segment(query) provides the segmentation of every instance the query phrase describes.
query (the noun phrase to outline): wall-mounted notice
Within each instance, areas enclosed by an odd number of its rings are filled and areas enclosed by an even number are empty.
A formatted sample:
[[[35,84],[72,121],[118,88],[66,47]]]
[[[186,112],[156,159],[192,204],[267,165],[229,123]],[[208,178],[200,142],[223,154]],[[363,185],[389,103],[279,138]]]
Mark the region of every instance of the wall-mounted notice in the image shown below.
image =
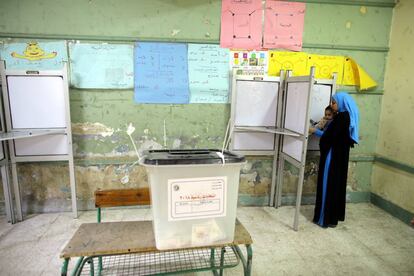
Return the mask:
[[[39,70],[47,70],[60,69],[63,67],[63,63],[68,60],[66,42],[64,41],[47,42],[37,41],[30,41],[26,42],[20,42],[4,43],[0,48],[0,58],[6,62],[6,69],[22,69],[26,70],[30,69]]]
[[[169,179],[167,184],[168,188],[168,221],[195,219],[215,217],[221,217],[226,215],[227,178],[226,176],[218,177],[187,178],[181,179]]]
[[[70,43],[69,48],[71,67],[71,85],[78,88],[83,88],[92,89],[96,88],[107,89],[129,89],[133,87],[133,45],[111,44],[104,43],[96,44]]]
[[[260,49],[262,42],[262,0],[222,0],[221,23],[221,28],[220,43],[221,47],[228,48],[255,49]]]
[[[234,68],[251,69],[256,69],[262,71],[265,73],[267,72],[268,60],[268,51],[246,51],[248,50],[243,51],[231,50],[230,53],[230,69]]]
[[[322,79],[331,79],[333,74],[333,73],[337,73],[337,83],[342,83],[343,74],[344,60],[344,56],[330,56],[310,54],[308,56],[307,68],[309,73],[311,66],[315,66],[315,78]]]
[[[263,48],[282,48],[300,52],[302,48],[302,39],[304,24],[305,11],[306,3],[300,3],[281,1],[266,1],[264,37],[264,41]]]
[[[187,44],[170,43],[137,42],[135,48],[134,66],[135,68],[135,101],[139,103],[164,103],[168,104],[181,103],[189,103],[189,86],[188,77],[187,54]]]
[[[218,45],[196,44],[188,44],[188,64],[189,86],[191,95],[190,102],[193,103],[228,103],[229,81],[229,70],[228,66],[229,54],[229,49],[220,48]]]
[[[294,77],[295,76],[302,76],[309,75],[309,71],[307,67],[308,54],[303,52],[287,52],[269,51],[269,62],[268,75],[273,76],[279,76],[281,70],[291,70]]]

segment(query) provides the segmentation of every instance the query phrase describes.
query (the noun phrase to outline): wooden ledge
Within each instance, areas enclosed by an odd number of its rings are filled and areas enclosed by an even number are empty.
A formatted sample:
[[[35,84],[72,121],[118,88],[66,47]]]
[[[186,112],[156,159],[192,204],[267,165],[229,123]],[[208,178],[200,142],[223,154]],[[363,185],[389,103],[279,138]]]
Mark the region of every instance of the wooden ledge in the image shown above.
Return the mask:
[[[82,224],[60,254],[60,258],[67,258],[85,256],[109,255],[150,252],[159,252],[155,245],[155,241],[153,229],[152,221],[127,221],[123,222],[91,223]],[[219,244],[203,247],[201,248],[222,247],[228,245],[233,245],[252,244],[251,236],[241,223],[237,219],[235,229],[235,233],[234,242],[227,244]],[[179,250],[190,248],[180,248]],[[167,250],[170,251],[177,251],[175,250]]]

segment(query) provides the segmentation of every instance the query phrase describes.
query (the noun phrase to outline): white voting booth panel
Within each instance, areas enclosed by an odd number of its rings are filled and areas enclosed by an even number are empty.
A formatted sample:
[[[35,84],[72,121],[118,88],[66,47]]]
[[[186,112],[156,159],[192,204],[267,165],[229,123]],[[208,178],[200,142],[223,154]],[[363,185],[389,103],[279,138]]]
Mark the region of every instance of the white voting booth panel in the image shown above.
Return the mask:
[[[330,100],[333,92],[333,86],[324,84],[315,84],[313,87],[313,95],[311,101],[310,120],[317,122],[321,120],[324,116],[324,112],[326,107],[330,104]],[[310,135],[308,142],[308,150],[319,150],[319,138],[315,135]]]
[[[64,128],[66,125],[66,113],[64,87],[63,84],[63,78],[58,76],[8,76],[7,81],[9,93],[9,100],[12,124],[13,129],[44,128]]]
[[[238,80],[237,85],[236,104],[235,108],[236,112],[235,117],[235,126],[275,126],[276,122],[277,106],[279,87],[279,82],[259,81]]]
[[[313,96],[311,100],[311,102],[310,119],[316,122],[317,122],[324,117],[324,113],[325,109],[329,104],[330,106],[330,101],[332,93],[332,86],[330,85],[316,84],[313,87]]]
[[[304,134],[307,129],[305,129],[306,123],[306,115],[308,99],[309,83],[305,82],[298,82],[296,83],[288,83],[287,87],[286,98],[285,119],[285,123],[284,128],[301,134]]]
[[[282,150],[283,152],[296,160],[300,162],[302,161],[302,154],[304,143],[302,140],[295,137],[287,136],[286,135],[283,139],[283,146]]]
[[[287,84],[286,96],[285,119],[284,128],[301,134],[305,134],[308,130],[306,128],[306,119],[308,115],[307,112],[310,84],[309,82],[293,82]],[[304,143],[302,139],[293,137],[285,136],[283,140],[282,152],[288,155],[298,161],[302,163],[302,155],[304,147]]]
[[[287,162],[298,169],[299,173],[296,196],[296,206],[293,226],[294,230],[298,230],[299,216],[299,211],[301,203],[304,175],[308,137],[311,103],[313,99],[314,86],[315,82],[314,75],[315,69],[311,68],[310,76],[298,77],[292,77],[288,76],[286,79],[285,93],[284,118],[282,124],[285,129],[292,131],[298,134],[296,137],[284,135],[280,149],[280,156],[278,169],[281,173],[278,174],[278,180],[276,194],[276,206],[280,206],[281,200],[282,186],[284,182],[284,163]]]
[[[65,155],[69,154],[68,147],[67,135],[61,134],[63,135],[51,135],[34,137],[25,139],[21,139],[15,140],[15,150],[16,156],[51,155]]]
[[[238,133],[234,133],[233,149],[236,150],[274,150],[274,134],[268,133],[240,132],[236,132]]]

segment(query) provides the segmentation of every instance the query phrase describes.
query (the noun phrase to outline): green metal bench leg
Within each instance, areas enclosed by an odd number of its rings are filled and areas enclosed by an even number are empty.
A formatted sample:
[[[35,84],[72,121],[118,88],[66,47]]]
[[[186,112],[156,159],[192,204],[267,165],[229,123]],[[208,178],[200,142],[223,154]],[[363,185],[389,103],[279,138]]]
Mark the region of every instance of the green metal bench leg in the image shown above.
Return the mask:
[[[79,257],[79,258],[76,263],[73,271],[71,274],[72,276],[77,275],[77,271],[78,271],[82,262],[84,258],[85,257]]]
[[[101,221],[101,209],[99,206],[97,209],[97,222],[100,223]]]
[[[215,248],[211,248],[210,259],[210,264],[212,268],[216,267],[215,266]],[[212,270],[214,276],[218,276],[218,273],[216,269],[213,269]]]
[[[239,247],[236,244],[235,248],[242,262],[244,270],[244,274],[245,276],[249,276],[251,275],[252,259],[253,254],[251,245],[249,244],[246,245],[247,257],[247,261]]]
[[[94,261],[92,257],[89,261],[88,259],[88,262],[90,266],[90,276],[94,276]]]
[[[102,263],[102,257],[98,257],[98,276],[100,276],[103,268]],[[99,206],[97,209],[97,222],[100,223],[101,221],[101,209]]]
[[[220,276],[223,276],[223,271],[224,259],[225,249],[223,246],[221,249],[220,264]]]
[[[246,244],[247,256],[247,261],[246,270],[245,272],[246,276],[250,276],[251,274],[252,262],[253,252],[252,247],[249,243],[247,246]]]
[[[100,276],[103,268],[102,263],[102,257],[98,257],[98,276]]]
[[[67,274],[68,266],[70,258],[69,260],[69,258],[65,258],[64,261],[63,265],[61,269],[61,276],[66,276]]]

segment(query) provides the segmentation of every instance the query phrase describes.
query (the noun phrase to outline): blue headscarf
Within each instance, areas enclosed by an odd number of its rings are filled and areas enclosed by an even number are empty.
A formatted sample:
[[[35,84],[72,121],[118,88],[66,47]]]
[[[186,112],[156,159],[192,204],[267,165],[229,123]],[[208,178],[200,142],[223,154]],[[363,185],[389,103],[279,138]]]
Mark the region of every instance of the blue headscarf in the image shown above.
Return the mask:
[[[358,144],[359,140],[359,113],[358,108],[353,98],[348,93],[344,92],[339,92],[335,94],[334,93],[333,98],[337,104],[339,112],[343,112],[347,111],[349,113],[350,119],[350,124],[349,129],[350,137],[354,142]]]

